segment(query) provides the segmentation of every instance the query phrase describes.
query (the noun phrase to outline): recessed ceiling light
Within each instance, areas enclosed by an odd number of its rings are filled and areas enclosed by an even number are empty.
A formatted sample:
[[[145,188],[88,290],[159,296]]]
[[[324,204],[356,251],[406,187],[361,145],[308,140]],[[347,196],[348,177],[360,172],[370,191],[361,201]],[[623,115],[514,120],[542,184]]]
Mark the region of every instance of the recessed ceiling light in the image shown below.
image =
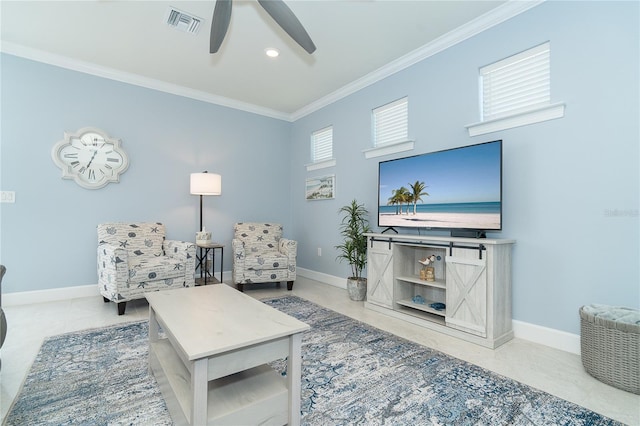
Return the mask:
[[[266,55],[272,58],[279,56],[279,50],[274,48],[266,48],[265,51]]]

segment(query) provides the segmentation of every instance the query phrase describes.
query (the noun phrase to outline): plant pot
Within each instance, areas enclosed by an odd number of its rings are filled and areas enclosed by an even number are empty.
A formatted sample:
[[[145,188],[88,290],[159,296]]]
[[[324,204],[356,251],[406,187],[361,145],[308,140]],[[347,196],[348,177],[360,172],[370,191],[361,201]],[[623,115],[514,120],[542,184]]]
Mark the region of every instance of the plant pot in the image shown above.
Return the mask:
[[[361,301],[365,300],[367,289],[367,278],[347,278],[347,288],[350,299],[354,301]]]

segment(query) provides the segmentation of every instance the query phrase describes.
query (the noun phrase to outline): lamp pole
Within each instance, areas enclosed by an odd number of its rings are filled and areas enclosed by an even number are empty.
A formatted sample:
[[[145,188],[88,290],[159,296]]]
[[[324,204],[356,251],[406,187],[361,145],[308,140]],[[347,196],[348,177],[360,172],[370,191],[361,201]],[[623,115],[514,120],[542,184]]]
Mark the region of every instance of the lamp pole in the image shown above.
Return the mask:
[[[203,225],[203,196],[204,195],[200,194],[200,228],[199,226],[200,231],[202,231]]]

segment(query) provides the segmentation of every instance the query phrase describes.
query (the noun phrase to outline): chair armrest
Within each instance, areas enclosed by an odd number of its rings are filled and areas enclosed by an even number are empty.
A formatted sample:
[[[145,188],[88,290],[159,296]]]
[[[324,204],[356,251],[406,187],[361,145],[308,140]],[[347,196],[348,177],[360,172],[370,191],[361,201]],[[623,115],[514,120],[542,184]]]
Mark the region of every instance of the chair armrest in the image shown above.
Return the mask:
[[[166,256],[173,258],[182,262],[186,262],[192,258],[195,265],[196,245],[192,242],[181,241],[175,240],[165,240],[163,244],[163,248]]]
[[[174,240],[165,240],[163,244],[163,248],[166,256],[173,259],[178,262],[184,263],[185,269],[185,276],[188,277],[189,284],[187,286],[193,285],[196,263],[196,246],[193,242],[189,242]]]
[[[245,247],[243,242],[239,239],[232,239],[232,247],[234,258],[234,264],[237,263],[244,265],[245,255]]]
[[[285,254],[291,263],[295,261],[297,254],[297,241],[283,238],[281,238],[279,242],[279,249],[280,253]]]
[[[127,282],[129,277],[128,258],[128,253],[126,249],[106,243],[104,243],[97,246],[97,266],[99,279],[100,281],[117,282]]]
[[[243,242],[239,239],[232,239],[232,249],[233,253],[232,266],[232,279],[235,284],[240,283],[244,281],[245,265],[245,247]]]

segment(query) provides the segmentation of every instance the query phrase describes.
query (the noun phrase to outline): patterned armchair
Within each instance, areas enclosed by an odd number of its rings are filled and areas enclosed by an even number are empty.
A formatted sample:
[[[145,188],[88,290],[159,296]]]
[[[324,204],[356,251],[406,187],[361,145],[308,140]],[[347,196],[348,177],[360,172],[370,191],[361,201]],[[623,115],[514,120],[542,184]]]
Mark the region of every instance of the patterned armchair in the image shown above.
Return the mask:
[[[297,241],[282,238],[283,228],[281,224],[255,223],[235,223],[234,228],[234,237],[232,241],[232,248],[234,253],[233,264],[233,281],[237,286],[238,290],[243,291],[245,283],[258,283],[287,281],[288,290],[292,290],[296,274]]]
[[[144,298],[145,292],[194,286],[194,280],[196,247],[194,243],[170,240],[165,240],[165,226],[160,223],[104,223],[97,226],[98,243],[97,254],[97,267],[99,288],[105,302],[113,301],[117,303],[118,315],[124,315],[127,300]]]

